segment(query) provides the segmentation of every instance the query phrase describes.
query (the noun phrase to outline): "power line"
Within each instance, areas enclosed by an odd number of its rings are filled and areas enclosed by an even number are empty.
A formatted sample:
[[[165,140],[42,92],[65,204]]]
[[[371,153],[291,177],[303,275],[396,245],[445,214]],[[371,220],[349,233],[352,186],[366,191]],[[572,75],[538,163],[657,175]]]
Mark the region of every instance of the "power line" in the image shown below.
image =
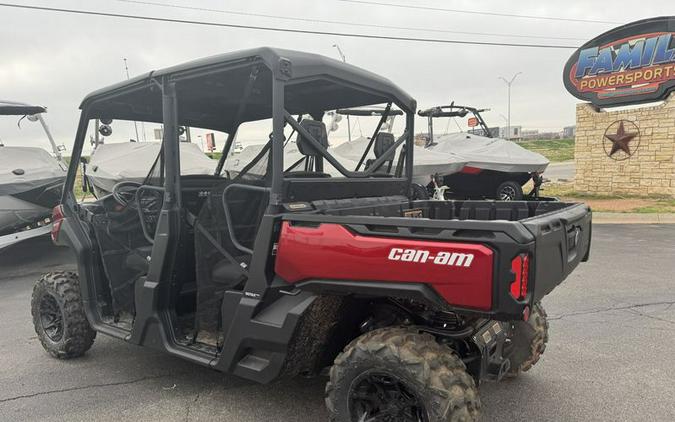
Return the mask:
[[[221,27],[290,33],[320,35],[327,35],[341,37],[416,42],[447,44],[477,45],[490,46],[518,47],[535,48],[566,49],[575,49],[578,47],[565,45],[510,43],[479,41],[470,41],[443,39],[375,35],[367,34],[336,32],[272,27],[209,22],[181,19],[163,18],[157,17],[93,11],[26,5],[0,3],[0,7],[67,13],[83,15],[90,15],[160,22],[187,24],[216,27]]]
[[[143,5],[177,9],[210,12],[241,16],[256,17],[313,23],[321,23],[382,29],[388,29],[431,32],[436,33],[442,33],[466,35],[489,36],[497,36],[501,37],[550,39],[561,40],[584,41],[585,39],[570,37],[547,36],[482,32],[459,31],[439,29],[385,25],[328,20],[295,17],[237,11],[193,6],[187,6],[175,4],[138,0],[113,0],[118,2]]]
[[[412,5],[393,3],[365,0],[338,0],[336,1],[351,3],[371,5],[395,7],[400,8],[424,10],[458,13],[464,14],[483,15],[505,17],[543,20],[560,21],[577,22],[599,24],[622,24],[625,22],[597,20],[572,18],[554,17],[514,14],[498,12],[491,12],[443,8],[427,6]]]

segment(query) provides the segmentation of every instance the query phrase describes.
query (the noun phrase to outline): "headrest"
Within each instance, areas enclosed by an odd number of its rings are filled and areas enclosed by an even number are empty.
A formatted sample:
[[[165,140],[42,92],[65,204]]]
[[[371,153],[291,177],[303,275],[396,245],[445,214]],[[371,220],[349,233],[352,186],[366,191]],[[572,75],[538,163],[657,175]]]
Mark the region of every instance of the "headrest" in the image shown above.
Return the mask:
[[[319,142],[324,148],[328,148],[328,138],[325,124],[320,121],[305,119],[300,122],[300,126],[302,127],[313,136],[315,140]],[[321,154],[314,147],[311,142],[299,133],[298,132],[297,142],[297,146],[300,153],[306,156],[320,156]]]
[[[381,157],[391,146],[395,144],[395,139],[392,133],[385,132],[381,132],[377,134],[374,144],[374,153],[377,158]]]

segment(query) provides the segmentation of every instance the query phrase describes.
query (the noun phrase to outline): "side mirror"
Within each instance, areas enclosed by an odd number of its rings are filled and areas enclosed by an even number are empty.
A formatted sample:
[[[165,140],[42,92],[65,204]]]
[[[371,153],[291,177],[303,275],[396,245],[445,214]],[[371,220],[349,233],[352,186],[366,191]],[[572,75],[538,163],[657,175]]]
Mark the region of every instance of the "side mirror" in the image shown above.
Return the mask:
[[[29,115],[25,117],[31,122],[37,122],[38,120],[38,116],[36,115]]]
[[[99,132],[102,136],[106,137],[111,135],[112,133],[112,129],[109,125],[105,124],[104,124],[99,127]]]

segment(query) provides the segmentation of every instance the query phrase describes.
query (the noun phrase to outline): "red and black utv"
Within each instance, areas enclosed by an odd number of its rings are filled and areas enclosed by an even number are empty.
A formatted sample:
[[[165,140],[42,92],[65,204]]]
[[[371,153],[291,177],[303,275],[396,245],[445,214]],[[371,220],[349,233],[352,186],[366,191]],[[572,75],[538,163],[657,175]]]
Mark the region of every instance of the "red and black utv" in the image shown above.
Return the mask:
[[[548,325],[540,301],[588,256],[591,237],[591,213],[586,205],[552,202],[436,201],[410,199],[416,101],[389,80],[351,65],[311,54],[265,47],[212,57],[160,70],[90,94],[84,100],[62,203],[54,212],[53,241],[73,249],[79,272],[55,272],[44,275],[35,286],[31,304],[35,329],[45,349],[56,358],[77,358],[91,347],[98,332],[261,383],[288,376],[318,374],[330,367],[325,399],[331,420],[449,421],[477,419],[480,407],[477,385],[485,379],[499,380],[529,369],[545,349]],[[109,195],[89,203],[77,203],[72,191],[83,146],[96,118],[163,124],[163,147],[144,184],[120,181]],[[329,153],[323,115],[332,109],[393,104],[405,113],[406,126],[397,140],[375,135],[377,158],[364,170],[347,169]],[[213,175],[181,175],[179,140],[180,125],[228,133],[221,159]],[[249,122],[271,126],[266,146],[239,172],[221,172],[239,128]],[[305,157],[304,166],[284,162],[284,147],[291,138]],[[383,163],[395,160],[394,174],[379,171]],[[329,177],[329,166],[343,175]]]

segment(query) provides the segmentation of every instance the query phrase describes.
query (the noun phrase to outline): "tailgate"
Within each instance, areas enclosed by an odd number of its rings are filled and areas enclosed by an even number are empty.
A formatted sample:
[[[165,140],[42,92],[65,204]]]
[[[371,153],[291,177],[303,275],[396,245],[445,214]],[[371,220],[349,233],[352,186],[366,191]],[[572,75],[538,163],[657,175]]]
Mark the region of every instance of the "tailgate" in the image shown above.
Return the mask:
[[[588,259],[591,241],[591,226],[592,214],[590,208],[583,203],[523,220],[520,222],[535,236],[534,277],[530,278],[532,296],[535,303],[549,293],[559,284],[576,268],[579,263]]]

